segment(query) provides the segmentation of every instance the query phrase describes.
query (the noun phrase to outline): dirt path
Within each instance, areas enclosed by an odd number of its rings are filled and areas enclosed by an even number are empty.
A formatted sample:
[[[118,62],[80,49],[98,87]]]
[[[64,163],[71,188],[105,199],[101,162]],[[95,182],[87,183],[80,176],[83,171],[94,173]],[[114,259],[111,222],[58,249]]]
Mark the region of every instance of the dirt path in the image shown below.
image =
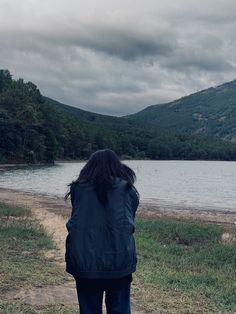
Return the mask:
[[[28,194],[26,193],[7,190],[0,189],[0,201],[7,203],[20,205],[25,206],[31,209],[33,215],[44,227],[48,234],[52,235],[54,241],[56,245],[57,249],[54,253],[56,257],[57,262],[64,266],[64,254],[65,252],[64,247],[67,231],[65,226],[66,220],[65,216],[69,216],[69,209],[63,200],[58,198],[49,198],[37,195]],[[59,214],[64,210],[64,216]],[[58,214],[55,212],[58,211]]]
[[[57,249],[47,252],[46,256],[54,258],[56,263],[64,268],[65,266],[64,260],[65,248],[65,240],[67,233],[65,225],[70,213],[69,201],[67,205],[62,198],[47,197],[38,195],[34,195],[26,193],[2,189],[0,189],[0,201],[11,204],[26,206],[31,209],[33,215],[53,238]],[[74,281],[72,278],[62,285],[56,286],[49,286],[31,289],[21,289],[17,291],[10,291],[5,297],[9,299],[19,300],[23,303],[34,305],[42,305],[59,304],[74,305],[78,305]],[[132,314],[143,314],[141,311],[133,311]]]

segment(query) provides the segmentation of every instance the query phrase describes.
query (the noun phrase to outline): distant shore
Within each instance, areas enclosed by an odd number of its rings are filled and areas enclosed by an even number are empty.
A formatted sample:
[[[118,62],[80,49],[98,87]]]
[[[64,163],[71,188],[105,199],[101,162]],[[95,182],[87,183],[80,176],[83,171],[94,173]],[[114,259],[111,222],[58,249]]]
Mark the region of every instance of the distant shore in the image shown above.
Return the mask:
[[[53,162],[51,163],[20,163],[0,164],[0,172],[3,171],[9,170],[17,168],[24,168],[32,166],[45,166],[54,165],[55,163]]]
[[[55,165],[59,163],[72,163],[81,162],[85,162],[85,160],[66,160],[62,159],[64,160],[56,160],[50,163],[48,162],[27,163],[10,163],[0,164],[0,172],[9,170],[13,169],[22,168],[42,166],[50,166]]]

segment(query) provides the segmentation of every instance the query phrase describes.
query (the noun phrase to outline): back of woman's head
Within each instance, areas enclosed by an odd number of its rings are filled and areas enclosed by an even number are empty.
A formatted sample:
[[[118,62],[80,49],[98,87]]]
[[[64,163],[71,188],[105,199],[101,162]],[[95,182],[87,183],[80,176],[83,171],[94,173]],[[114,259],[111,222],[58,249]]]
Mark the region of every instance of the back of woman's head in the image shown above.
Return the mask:
[[[104,150],[99,150],[93,153],[85,165],[82,169],[78,178],[76,181],[72,182],[72,184],[81,183],[89,183],[93,185],[97,196],[99,200],[102,204],[106,204],[108,190],[111,189],[116,179],[120,178],[127,181],[128,185],[132,186],[136,178],[134,171],[126,165],[122,163],[119,158],[113,150],[107,149],[102,149]]]

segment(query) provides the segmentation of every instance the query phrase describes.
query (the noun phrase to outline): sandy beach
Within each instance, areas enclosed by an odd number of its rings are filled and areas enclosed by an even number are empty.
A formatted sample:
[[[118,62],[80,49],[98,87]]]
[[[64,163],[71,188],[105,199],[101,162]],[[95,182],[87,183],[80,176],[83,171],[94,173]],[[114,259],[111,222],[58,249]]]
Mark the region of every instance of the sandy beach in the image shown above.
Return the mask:
[[[137,216],[145,218],[171,218],[180,220],[183,219],[213,223],[227,224],[229,225],[236,226],[236,211],[225,211],[194,208],[186,207],[174,206],[162,207],[157,204],[153,204],[145,203],[141,202],[138,209]],[[42,210],[46,210],[53,213],[61,216],[68,219],[71,210],[70,201],[65,202],[62,197],[45,195],[34,193],[20,191],[2,188],[0,188],[0,201],[8,203],[21,205],[25,205],[31,208],[37,208]]]

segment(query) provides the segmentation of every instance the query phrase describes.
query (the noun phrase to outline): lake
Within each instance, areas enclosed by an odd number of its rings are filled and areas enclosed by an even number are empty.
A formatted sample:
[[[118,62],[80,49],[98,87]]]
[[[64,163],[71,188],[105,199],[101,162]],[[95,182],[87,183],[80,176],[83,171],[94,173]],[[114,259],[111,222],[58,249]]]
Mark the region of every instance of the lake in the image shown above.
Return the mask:
[[[153,204],[166,208],[193,208],[198,209],[227,211],[236,212],[236,162],[212,161],[151,161],[147,160],[143,161],[125,161],[126,164],[133,168],[137,175],[137,181],[136,186],[140,193],[141,201],[146,203]],[[5,171],[0,174],[0,187],[55,196],[63,196],[67,190],[67,184],[76,178],[84,164],[79,162],[70,162],[66,163],[58,163],[52,166],[36,166]]]

